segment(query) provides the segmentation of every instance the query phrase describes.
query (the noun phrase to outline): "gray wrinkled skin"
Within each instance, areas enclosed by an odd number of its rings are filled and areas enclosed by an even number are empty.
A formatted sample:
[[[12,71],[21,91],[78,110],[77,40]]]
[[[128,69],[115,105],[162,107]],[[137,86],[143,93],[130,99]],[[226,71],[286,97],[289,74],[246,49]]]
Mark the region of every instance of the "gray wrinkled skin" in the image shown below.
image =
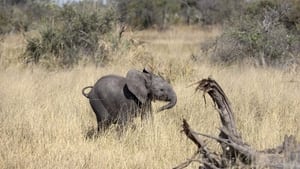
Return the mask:
[[[89,100],[91,106],[96,116],[98,124],[98,131],[107,129],[111,124],[118,124],[122,127],[126,125],[129,122],[131,122],[133,117],[141,116],[142,119],[151,118],[153,117],[151,106],[151,101],[156,100],[165,101],[169,102],[165,105],[160,107],[158,111],[162,111],[166,109],[169,109],[175,106],[177,101],[177,97],[176,94],[169,83],[161,77],[158,76],[144,70],[142,72],[132,69],[127,73],[126,77],[116,76],[118,75],[108,75],[101,78],[96,82],[94,86],[89,86],[84,88],[82,92]],[[83,91],[88,88],[91,88],[91,91],[87,94]]]

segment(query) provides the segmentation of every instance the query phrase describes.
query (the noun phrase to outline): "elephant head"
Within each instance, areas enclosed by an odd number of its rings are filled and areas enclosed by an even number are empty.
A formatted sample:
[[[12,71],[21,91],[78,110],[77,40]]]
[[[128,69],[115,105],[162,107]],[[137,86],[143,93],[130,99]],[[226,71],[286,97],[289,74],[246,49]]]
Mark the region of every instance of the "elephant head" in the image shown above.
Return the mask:
[[[163,111],[163,110],[171,108],[175,106],[177,101],[177,97],[171,85],[165,80],[161,77],[154,74],[144,69],[143,72],[142,72],[135,70],[131,70],[127,73],[126,78],[126,82],[127,86],[131,93],[133,93],[141,103],[145,103],[148,99],[153,100],[167,101],[169,103],[159,108],[158,111]]]

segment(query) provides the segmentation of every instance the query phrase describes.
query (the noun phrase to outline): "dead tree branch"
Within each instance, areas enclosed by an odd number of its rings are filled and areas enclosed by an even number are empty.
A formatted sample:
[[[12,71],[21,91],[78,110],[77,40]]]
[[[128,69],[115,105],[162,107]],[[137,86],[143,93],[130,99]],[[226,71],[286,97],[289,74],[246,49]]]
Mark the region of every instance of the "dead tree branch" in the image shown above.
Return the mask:
[[[300,169],[300,145],[296,140],[294,136],[286,136],[282,145],[275,148],[258,151],[253,148],[248,144],[244,142],[236,127],[233,111],[231,109],[229,100],[220,86],[215,80],[210,78],[201,80],[197,84],[196,91],[202,90],[204,98],[206,93],[211,97],[218,111],[222,126],[220,129],[219,137],[212,136],[195,132],[189,125],[185,119],[183,121],[183,131],[188,138],[195,144],[197,145],[198,149],[194,156],[192,158],[178,166],[174,169],[184,168],[188,166],[191,162],[196,161],[200,163],[202,169],[219,169],[223,168],[247,166],[252,168],[265,167],[277,169],[283,169],[287,168]],[[221,145],[223,153],[218,154],[212,151],[205,145],[203,140],[198,136],[200,135],[215,140]]]

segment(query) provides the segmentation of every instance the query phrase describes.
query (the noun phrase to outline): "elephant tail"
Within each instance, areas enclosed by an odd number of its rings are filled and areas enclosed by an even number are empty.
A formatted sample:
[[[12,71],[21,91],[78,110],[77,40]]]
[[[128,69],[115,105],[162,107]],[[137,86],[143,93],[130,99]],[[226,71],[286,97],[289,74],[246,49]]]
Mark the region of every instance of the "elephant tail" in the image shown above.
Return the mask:
[[[89,97],[88,93],[85,93],[85,90],[89,88],[91,88],[92,90],[93,86],[87,86],[82,89],[82,93],[86,98],[90,98]]]

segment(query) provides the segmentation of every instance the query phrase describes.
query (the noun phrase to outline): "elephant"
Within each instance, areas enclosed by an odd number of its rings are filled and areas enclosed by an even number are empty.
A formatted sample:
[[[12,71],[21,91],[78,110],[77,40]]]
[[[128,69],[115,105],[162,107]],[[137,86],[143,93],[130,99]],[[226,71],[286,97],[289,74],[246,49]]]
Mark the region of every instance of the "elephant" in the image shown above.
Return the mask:
[[[145,69],[142,71],[132,69],[127,72],[126,77],[115,75],[107,75],[102,77],[92,86],[87,86],[82,89],[82,94],[89,99],[90,104],[96,116],[98,125],[98,132],[101,130],[105,131],[111,124],[116,124],[124,128],[125,125],[132,121],[134,117],[140,116],[142,120],[149,119],[149,118],[153,119],[153,115],[151,102],[156,100],[169,102],[158,109],[158,112],[174,107],[177,101],[177,97],[175,92],[172,87],[163,77],[156,75]],[[86,94],[85,90],[90,88],[90,92]]]

